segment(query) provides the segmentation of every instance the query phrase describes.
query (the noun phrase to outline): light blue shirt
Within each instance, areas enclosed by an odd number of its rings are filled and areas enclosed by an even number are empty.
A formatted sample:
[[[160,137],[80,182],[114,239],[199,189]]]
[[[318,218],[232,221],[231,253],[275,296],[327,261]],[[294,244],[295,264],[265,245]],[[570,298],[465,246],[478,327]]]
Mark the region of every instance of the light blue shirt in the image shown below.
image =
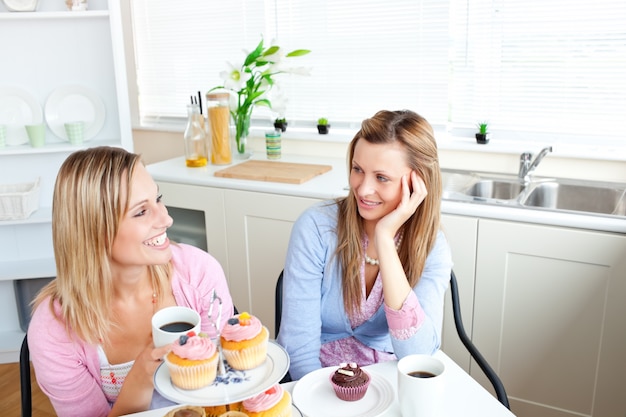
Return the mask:
[[[378,351],[395,353],[398,358],[414,353],[434,353],[440,346],[444,298],[449,282],[452,265],[450,250],[443,232],[439,231],[435,244],[427,259],[423,273],[418,283],[413,289],[426,316],[419,330],[406,340],[391,338],[383,305],[371,318],[361,325],[352,329],[344,308],[341,281],[342,273],[339,261],[335,254],[337,243],[337,206],[332,200],[313,205],[298,218],[292,229],[284,271],[283,309],[280,330],[277,340],[290,354],[290,375],[294,380],[322,367],[319,357],[321,345],[328,342],[353,336],[362,343]]]

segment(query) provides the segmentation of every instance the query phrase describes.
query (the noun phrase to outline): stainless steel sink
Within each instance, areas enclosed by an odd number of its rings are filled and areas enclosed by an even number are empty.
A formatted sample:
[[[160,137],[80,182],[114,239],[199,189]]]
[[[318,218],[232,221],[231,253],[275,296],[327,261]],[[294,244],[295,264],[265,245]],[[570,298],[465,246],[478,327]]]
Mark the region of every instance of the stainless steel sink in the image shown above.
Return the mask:
[[[626,201],[624,200],[625,188],[621,187],[569,183],[561,181],[554,181],[534,184],[530,187],[526,196],[522,199],[521,204],[524,206],[544,208],[558,210],[566,210],[615,215],[626,215]]]
[[[525,183],[514,175],[493,173],[472,172],[447,169],[443,169],[442,174],[443,190],[444,198],[454,200],[494,203],[495,204],[508,204],[514,202],[525,187]]]
[[[517,181],[496,180],[490,179],[483,179],[485,180],[480,180],[467,189],[466,194],[475,197],[488,199],[507,200],[512,200],[518,197],[518,196],[525,188],[523,182]]]
[[[448,169],[442,169],[443,199],[472,203],[507,206],[521,208],[568,212],[577,212],[581,214],[620,216],[626,216],[626,184],[558,178],[532,177],[528,183],[512,174],[506,174],[468,171]]]

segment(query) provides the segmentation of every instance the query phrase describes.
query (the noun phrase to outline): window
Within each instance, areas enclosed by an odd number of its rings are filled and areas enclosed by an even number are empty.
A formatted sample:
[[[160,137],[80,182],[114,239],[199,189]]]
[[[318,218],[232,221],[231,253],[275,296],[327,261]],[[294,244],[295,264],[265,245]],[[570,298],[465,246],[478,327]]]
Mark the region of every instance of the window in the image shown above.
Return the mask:
[[[575,1],[515,0],[385,0],[231,0],[227,2],[132,0],[132,11],[140,123],[154,124],[185,117],[189,96],[221,84],[219,72],[226,69],[226,62],[241,61],[263,36],[268,44],[274,39],[287,50],[305,48],[313,52],[298,59],[301,65],[312,67],[312,77],[282,75],[276,78],[289,99],[286,116],[291,127],[312,126],[319,117],[328,117],[334,126],[354,127],[379,109],[411,108],[426,117],[432,124],[449,130],[472,129],[478,121],[489,120],[491,128],[511,138],[542,135],[546,138],[585,143],[591,139],[617,144],[626,130],[626,3],[620,0]],[[263,109],[254,109],[253,122],[268,124],[277,115]]]

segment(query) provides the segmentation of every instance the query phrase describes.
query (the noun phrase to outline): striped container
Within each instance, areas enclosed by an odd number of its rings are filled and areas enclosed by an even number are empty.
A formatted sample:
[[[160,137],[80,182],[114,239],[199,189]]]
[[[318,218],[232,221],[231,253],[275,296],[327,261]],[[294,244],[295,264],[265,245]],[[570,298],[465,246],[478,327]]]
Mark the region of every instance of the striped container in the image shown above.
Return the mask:
[[[272,160],[276,160],[281,158],[281,134],[279,130],[275,130],[273,131],[269,131],[265,133],[267,159]]]

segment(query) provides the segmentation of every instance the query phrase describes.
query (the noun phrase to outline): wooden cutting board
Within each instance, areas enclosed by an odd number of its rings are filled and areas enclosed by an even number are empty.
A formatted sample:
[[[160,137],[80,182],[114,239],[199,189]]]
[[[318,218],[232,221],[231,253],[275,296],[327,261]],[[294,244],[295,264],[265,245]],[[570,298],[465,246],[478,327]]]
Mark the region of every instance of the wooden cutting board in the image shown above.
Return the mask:
[[[215,172],[214,175],[220,177],[284,183],[299,184],[303,183],[311,179],[332,169],[331,165],[323,165],[281,162],[277,161],[250,160]]]

